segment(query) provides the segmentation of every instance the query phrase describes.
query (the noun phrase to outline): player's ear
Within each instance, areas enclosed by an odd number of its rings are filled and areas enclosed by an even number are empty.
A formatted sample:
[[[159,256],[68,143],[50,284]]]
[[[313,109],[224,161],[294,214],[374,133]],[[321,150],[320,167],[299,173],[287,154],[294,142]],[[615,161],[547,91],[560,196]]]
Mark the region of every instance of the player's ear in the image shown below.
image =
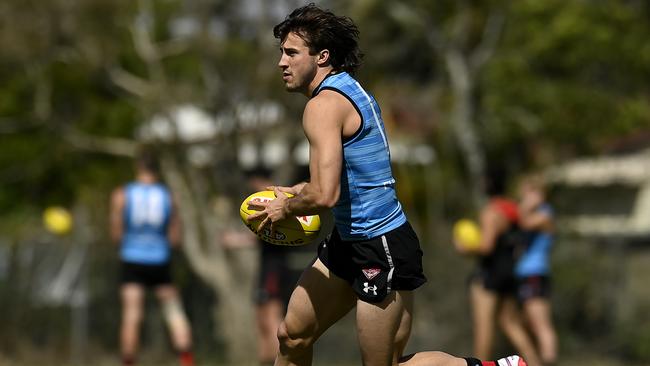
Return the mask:
[[[330,53],[328,49],[324,49],[320,51],[319,52],[317,62],[318,65],[321,66],[325,66],[329,64],[330,60]]]

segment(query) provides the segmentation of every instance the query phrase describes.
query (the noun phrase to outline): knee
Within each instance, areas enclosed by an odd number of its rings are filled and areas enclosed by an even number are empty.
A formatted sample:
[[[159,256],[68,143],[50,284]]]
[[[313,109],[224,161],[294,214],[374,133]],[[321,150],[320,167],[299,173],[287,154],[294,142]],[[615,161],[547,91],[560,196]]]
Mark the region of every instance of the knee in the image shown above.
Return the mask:
[[[279,342],[281,354],[290,355],[300,354],[308,350],[313,344],[313,338],[305,335],[306,334],[297,331],[289,326],[283,320],[278,328],[277,337]]]
[[[185,328],[189,326],[182,304],[178,298],[172,298],[162,302],[162,308],[163,316],[165,320],[170,327],[181,327]]]
[[[142,312],[139,308],[135,307],[125,307],[127,308],[123,309],[122,316],[122,323],[125,325],[138,325],[141,323],[143,316],[142,317]]]
[[[517,331],[519,327],[518,319],[516,319],[504,316],[500,316],[498,320],[500,328],[501,328],[504,333],[509,334],[510,334]]]

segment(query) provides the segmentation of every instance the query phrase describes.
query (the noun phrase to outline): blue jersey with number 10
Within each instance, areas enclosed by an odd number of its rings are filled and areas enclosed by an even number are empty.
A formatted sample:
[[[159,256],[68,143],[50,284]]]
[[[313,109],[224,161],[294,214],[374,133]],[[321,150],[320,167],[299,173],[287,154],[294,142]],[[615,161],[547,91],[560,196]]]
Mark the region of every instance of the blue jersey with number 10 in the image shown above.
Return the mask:
[[[329,75],[314,92],[314,96],[322,90],[333,90],[345,96],[353,105],[361,117],[361,126],[353,136],[343,140],[343,162],[341,178],[341,191],[339,200],[333,210],[337,230],[343,240],[360,240],[374,238],[394,229],[406,222],[406,218],[395,192],[395,180],[392,174],[389,148],[380,109],[374,98],[364,90],[358,82],[345,72]]]
[[[163,184],[153,184],[131,183],[125,187],[126,202],[123,213],[124,225],[124,233],[121,248],[121,259],[126,262],[140,264],[158,265],[168,262],[170,257],[170,245],[167,235],[168,225],[172,210],[172,201],[170,191]]]

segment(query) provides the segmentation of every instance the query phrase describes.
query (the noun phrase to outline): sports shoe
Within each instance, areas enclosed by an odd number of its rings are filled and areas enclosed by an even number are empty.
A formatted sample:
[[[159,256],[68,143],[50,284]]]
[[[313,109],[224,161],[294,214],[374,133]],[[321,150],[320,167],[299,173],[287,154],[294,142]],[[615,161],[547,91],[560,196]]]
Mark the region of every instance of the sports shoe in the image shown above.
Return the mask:
[[[496,361],[496,365],[499,366],[527,366],[527,364],[524,360],[524,359],[519,356],[515,355],[511,356],[510,356],[503,358],[502,358]]]

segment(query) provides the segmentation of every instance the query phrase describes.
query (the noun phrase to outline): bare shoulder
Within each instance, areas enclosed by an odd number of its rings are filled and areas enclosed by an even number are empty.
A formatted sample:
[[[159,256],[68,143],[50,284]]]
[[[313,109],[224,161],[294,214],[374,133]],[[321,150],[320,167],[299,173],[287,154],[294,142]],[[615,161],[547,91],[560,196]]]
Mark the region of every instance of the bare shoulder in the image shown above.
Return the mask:
[[[308,101],[303,117],[303,127],[307,131],[313,128],[321,131],[326,128],[339,137],[348,135],[351,131],[356,130],[360,120],[355,108],[347,98],[338,92],[330,90],[324,90]]]
[[[125,195],[124,190],[122,186],[121,186],[114,189],[111,194],[111,202],[114,204],[121,204],[123,203],[125,199]]]
[[[322,91],[316,96],[309,100],[305,108],[305,116],[315,115],[314,116],[324,117],[324,114],[341,117],[351,112],[354,112],[354,108],[350,101],[341,94],[335,91],[326,89]]]

